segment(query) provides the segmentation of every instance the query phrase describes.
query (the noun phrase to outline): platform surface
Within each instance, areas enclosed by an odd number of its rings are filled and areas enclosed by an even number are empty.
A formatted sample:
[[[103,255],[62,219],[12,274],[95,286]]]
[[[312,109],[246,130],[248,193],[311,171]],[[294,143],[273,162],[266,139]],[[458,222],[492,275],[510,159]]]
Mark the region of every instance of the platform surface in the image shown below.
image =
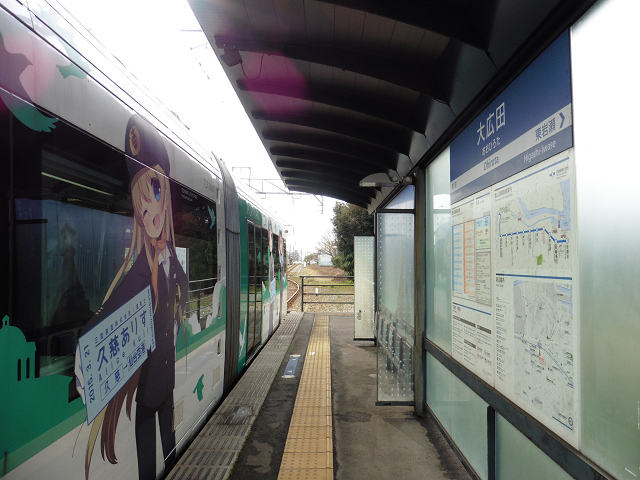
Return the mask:
[[[242,378],[168,476],[169,480],[317,479],[426,479],[430,480],[449,479],[467,480],[471,478],[431,420],[416,416],[411,406],[376,406],[376,348],[371,341],[353,341],[353,315],[292,312],[256,358]]]

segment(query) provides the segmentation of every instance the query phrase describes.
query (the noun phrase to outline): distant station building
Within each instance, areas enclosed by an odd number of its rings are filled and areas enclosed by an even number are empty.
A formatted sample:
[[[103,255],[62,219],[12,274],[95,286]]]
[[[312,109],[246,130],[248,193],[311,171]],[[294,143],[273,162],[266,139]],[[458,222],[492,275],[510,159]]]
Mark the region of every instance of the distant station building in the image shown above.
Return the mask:
[[[325,254],[322,254],[318,255],[318,265],[320,266],[324,266],[329,267],[333,266],[332,259],[331,255]]]

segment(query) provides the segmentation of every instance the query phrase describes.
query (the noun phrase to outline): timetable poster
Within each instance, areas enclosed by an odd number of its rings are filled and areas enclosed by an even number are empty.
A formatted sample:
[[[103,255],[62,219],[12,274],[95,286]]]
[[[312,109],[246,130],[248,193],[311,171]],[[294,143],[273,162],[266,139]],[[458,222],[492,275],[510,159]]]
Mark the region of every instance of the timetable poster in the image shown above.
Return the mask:
[[[485,190],[452,206],[452,240],[453,246],[452,257],[453,261],[452,276],[453,283],[452,302],[452,343],[453,357],[479,376],[486,382],[493,386],[494,356],[492,300],[491,233],[491,195],[489,190]]]

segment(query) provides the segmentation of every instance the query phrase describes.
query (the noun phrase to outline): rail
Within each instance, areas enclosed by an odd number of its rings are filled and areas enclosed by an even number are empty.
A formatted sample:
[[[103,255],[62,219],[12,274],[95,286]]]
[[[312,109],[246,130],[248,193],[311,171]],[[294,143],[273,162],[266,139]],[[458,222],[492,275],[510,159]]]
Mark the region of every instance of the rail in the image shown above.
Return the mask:
[[[300,286],[298,283],[291,279],[288,280],[289,283],[294,285],[296,289],[294,293],[291,295],[287,301],[287,312],[289,312],[294,301],[296,300],[300,293]]]
[[[323,278],[340,279],[354,279],[354,276],[338,276],[334,275],[326,276],[321,276],[316,275],[312,276],[301,276],[301,286],[300,290],[301,298],[301,310],[303,313],[305,304],[335,304],[354,305],[355,286],[354,283],[330,283],[309,283],[309,280],[305,281],[305,279],[315,279]],[[319,301],[305,301],[305,296],[311,296],[316,299],[319,297],[333,297],[348,296],[352,297],[351,301],[333,301],[329,300]],[[347,294],[342,291],[319,291],[319,287],[327,287],[331,288],[336,287],[341,287],[344,289],[351,290]],[[316,287],[314,292],[305,292],[305,287]]]

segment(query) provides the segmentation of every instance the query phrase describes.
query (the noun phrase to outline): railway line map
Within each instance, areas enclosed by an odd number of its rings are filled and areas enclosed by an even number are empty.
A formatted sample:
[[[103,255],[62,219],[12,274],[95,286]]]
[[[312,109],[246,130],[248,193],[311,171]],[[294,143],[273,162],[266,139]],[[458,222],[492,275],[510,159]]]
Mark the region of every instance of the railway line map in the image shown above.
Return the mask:
[[[570,46],[568,34],[560,36],[472,121],[450,145],[450,177],[452,244],[452,357],[487,384],[573,446],[579,449],[580,410],[580,391],[578,338],[580,331],[577,232]]]
[[[539,417],[566,440],[575,441],[577,398],[575,363],[578,331],[574,323],[573,271],[575,236],[572,221],[573,197],[573,155],[566,152],[494,186],[492,213],[495,219],[495,289],[496,371],[495,386],[528,410],[537,413]]]
[[[452,205],[453,278],[452,293],[452,356],[485,381],[543,422],[567,441],[575,444],[578,406],[575,364],[578,331],[574,314],[574,248],[575,244],[574,211],[573,150],[568,150]]]

